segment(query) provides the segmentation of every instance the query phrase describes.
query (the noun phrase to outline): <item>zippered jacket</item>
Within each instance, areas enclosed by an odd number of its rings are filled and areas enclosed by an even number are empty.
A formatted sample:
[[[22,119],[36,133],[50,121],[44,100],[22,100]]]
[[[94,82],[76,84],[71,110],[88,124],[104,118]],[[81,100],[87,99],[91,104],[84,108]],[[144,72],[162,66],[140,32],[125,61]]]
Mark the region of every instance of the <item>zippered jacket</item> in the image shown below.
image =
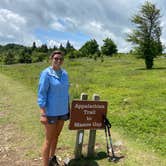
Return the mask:
[[[69,85],[68,76],[67,72],[63,69],[61,69],[61,76],[59,77],[53,69],[52,67],[48,67],[42,71],[40,76],[38,90],[38,104],[40,108],[44,108],[46,111],[46,115],[49,116],[59,116],[64,115],[68,113],[69,91]]]

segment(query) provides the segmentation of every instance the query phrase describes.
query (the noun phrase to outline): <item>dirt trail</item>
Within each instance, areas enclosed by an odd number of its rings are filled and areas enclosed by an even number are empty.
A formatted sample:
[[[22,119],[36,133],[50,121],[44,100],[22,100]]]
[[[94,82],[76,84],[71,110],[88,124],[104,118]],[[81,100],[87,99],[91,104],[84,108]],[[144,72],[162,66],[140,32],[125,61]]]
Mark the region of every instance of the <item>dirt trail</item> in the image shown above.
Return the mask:
[[[18,136],[15,132],[14,133],[15,129],[12,125],[8,124],[9,125],[4,125],[0,126],[0,165],[3,166],[37,166],[41,165],[40,162],[41,164],[40,158],[35,160],[36,159],[29,160],[31,159],[25,159],[22,152],[24,148],[25,147],[19,148],[21,147],[16,146],[16,142],[18,143],[22,139],[19,135],[19,138],[17,138]],[[15,144],[14,142],[15,140]]]
[[[24,136],[23,136],[20,130],[14,123],[10,121],[9,115],[10,114],[11,114],[13,110],[14,112],[13,97],[16,92],[21,90],[23,93],[23,96],[28,94],[24,94],[25,92],[22,91],[25,88],[20,86],[22,85],[13,84],[16,82],[10,80],[9,78],[1,74],[0,73],[0,78],[1,82],[0,87],[0,166],[37,166],[41,165],[41,160],[40,158],[36,159],[28,159],[28,157],[25,158],[25,151],[27,151],[27,147],[21,144],[22,140],[28,139],[23,137],[26,137]],[[8,118],[9,120],[7,123]]]

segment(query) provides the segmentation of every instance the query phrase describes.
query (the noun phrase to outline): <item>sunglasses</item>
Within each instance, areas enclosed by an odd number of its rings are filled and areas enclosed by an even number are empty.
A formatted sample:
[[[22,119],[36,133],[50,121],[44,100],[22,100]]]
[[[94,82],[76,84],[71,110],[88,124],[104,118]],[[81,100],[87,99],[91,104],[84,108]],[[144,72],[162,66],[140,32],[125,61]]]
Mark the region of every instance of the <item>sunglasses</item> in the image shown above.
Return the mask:
[[[63,61],[65,59],[63,58],[58,58],[56,57],[52,59],[56,60],[54,61],[59,61],[57,60]]]

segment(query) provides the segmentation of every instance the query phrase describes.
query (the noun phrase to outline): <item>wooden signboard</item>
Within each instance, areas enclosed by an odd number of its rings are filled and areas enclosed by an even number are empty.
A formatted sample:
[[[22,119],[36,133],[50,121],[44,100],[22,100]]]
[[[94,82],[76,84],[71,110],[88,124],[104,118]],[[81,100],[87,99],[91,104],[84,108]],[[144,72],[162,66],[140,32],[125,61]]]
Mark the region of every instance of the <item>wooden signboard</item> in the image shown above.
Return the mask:
[[[70,118],[69,129],[73,130],[88,129],[103,129],[104,127],[103,116],[106,116],[107,110],[107,102],[105,101],[95,101],[77,100],[73,100],[72,103],[71,107]]]

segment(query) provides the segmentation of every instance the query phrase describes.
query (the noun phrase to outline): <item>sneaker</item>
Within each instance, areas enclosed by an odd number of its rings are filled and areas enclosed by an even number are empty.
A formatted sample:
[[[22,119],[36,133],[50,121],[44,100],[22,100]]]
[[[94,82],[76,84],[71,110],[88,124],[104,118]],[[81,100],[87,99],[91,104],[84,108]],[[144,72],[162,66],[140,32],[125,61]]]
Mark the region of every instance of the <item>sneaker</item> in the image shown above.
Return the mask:
[[[64,160],[63,161],[64,166],[68,166],[70,162],[70,160],[71,159],[67,158]]]
[[[51,159],[49,159],[49,161],[48,166],[54,166]]]
[[[60,166],[57,160],[56,156],[52,156],[54,157],[51,157],[49,162],[49,166]]]

